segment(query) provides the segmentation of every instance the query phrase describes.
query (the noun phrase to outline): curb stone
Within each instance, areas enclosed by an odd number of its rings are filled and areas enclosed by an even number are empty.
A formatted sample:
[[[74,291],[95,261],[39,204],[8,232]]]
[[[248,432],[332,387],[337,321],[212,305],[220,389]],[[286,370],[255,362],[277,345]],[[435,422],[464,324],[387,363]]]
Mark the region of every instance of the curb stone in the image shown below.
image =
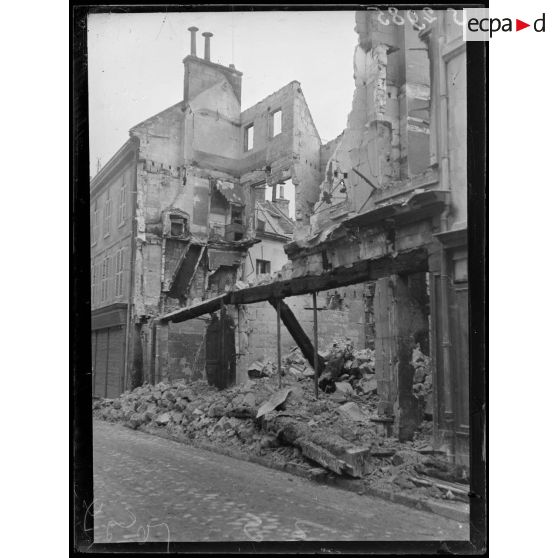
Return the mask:
[[[363,481],[356,479],[339,478],[325,474],[317,477],[305,468],[293,463],[278,464],[265,457],[247,455],[241,452],[227,448],[223,448],[203,442],[188,440],[165,431],[160,431],[140,425],[136,430],[152,435],[167,439],[187,445],[242,461],[254,463],[275,470],[287,472],[296,476],[302,477],[320,484],[334,487],[363,495],[372,496],[420,510],[430,512],[437,515],[463,523],[469,523],[469,505],[464,503],[452,505],[418,497],[394,492],[388,490],[368,486]]]

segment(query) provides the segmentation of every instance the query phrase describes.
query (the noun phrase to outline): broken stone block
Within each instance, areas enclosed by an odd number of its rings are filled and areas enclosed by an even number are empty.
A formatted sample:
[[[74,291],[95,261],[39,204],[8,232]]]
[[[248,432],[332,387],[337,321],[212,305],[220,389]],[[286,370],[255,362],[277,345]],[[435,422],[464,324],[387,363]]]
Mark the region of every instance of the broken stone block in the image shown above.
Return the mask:
[[[310,368],[306,367],[303,371],[303,376],[309,378],[314,376],[315,374],[314,370]]]
[[[287,398],[292,388],[285,388],[278,391],[265,403],[259,408],[257,413],[256,418],[258,418],[274,410],[283,404]]]
[[[415,485],[411,480],[408,475],[403,474],[399,474],[394,478],[393,482],[401,488],[404,489],[414,489]]]
[[[364,394],[376,394],[377,392],[377,380],[373,379],[362,381],[361,388]]]
[[[298,442],[303,455],[306,457],[328,469],[340,475],[347,471],[347,464],[337,458],[330,452],[312,442],[305,440],[299,440]]]
[[[341,406],[337,409],[340,414],[344,417],[350,420],[357,422],[368,422],[368,417],[365,415],[357,404],[353,402],[348,402]]]
[[[337,382],[335,383],[336,389],[336,391],[340,391],[344,394],[350,395],[354,394],[354,391],[350,383],[346,382]]]
[[[261,378],[265,376],[269,376],[269,372],[266,365],[263,361],[257,360],[252,363],[248,368],[248,375],[250,379],[254,379]]]
[[[369,362],[365,362],[361,364],[360,363],[359,367],[361,374],[373,374],[375,373],[375,369],[373,365]]]
[[[250,392],[244,396],[243,402],[242,400],[242,405],[250,407],[255,407],[256,403],[256,398],[254,393]]]
[[[260,442],[260,446],[262,449],[271,448],[275,448],[280,446],[279,442],[276,436],[268,434],[267,434],[262,437],[262,438]]]
[[[210,407],[208,413],[209,416],[219,418],[224,416],[225,414],[225,408],[221,405],[215,404]]]
[[[134,413],[130,418],[127,425],[134,429],[137,429],[142,423],[142,417],[138,413]]]
[[[346,395],[344,392],[340,391],[336,391],[331,395],[330,399],[335,402],[341,403],[346,401]]]
[[[159,425],[165,425],[169,423],[171,419],[170,414],[171,413],[162,413],[162,414],[156,417],[155,422]]]
[[[183,416],[183,414],[177,411],[172,411],[170,414],[173,423],[174,422],[176,424],[180,424],[182,420]]]

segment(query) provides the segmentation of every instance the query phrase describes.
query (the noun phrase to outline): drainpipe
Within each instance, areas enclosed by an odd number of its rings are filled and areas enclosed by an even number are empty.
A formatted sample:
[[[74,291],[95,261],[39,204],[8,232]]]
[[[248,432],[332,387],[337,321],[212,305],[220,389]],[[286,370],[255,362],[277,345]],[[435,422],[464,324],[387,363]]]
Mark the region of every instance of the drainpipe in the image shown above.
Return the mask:
[[[137,180],[139,147],[136,139],[136,144],[134,157],[135,167],[132,195],[132,213],[131,217],[132,221],[131,251],[129,277],[128,298],[126,321],[125,346],[124,384],[125,391],[128,387],[129,369],[130,333],[133,329],[131,324],[132,316],[131,308],[133,303],[136,254],[137,218],[137,192],[138,182]]]
[[[450,457],[453,461],[455,454],[455,438],[454,407],[451,376],[451,343],[449,331],[449,310],[448,291],[449,287],[447,257],[446,248],[441,243],[441,311],[442,333],[442,358],[443,364],[445,421],[450,434]],[[443,190],[451,191],[449,176],[448,129],[448,101],[446,63],[440,54],[446,38],[437,36],[440,92],[439,129],[439,147],[438,151],[440,158],[440,181]],[[450,213],[450,203],[448,200],[440,218],[440,224],[441,232],[446,232],[448,228],[448,217]]]

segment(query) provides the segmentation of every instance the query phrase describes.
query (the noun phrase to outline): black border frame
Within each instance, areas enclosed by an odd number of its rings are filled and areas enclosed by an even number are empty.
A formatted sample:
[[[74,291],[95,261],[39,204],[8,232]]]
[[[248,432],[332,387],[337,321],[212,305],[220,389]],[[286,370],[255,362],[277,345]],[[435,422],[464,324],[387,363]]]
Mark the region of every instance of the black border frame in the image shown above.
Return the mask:
[[[488,532],[487,452],[488,436],[487,334],[485,326],[487,322],[488,208],[488,155],[487,150],[488,128],[488,48],[486,42],[467,42],[467,73],[468,137],[467,141],[470,326],[471,499],[470,504],[470,541],[426,541],[276,542],[170,543],[168,550],[166,543],[127,543],[93,544],[93,517],[92,513],[93,491],[91,380],[91,370],[90,323],[89,154],[87,50],[87,14],[92,13],[118,12],[122,13],[163,11],[170,12],[199,11],[354,10],[371,8],[369,4],[281,4],[191,5],[139,4],[125,1],[114,5],[100,4],[70,5],[71,34],[70,38],[71,98],[72,169],[70,199],[71,217],[70,234],[71,268],[72,377],[70,443],[72,473],[70,499],[70,553],[133,553],[143,554],[171,552],[206,554],[236,554],[240,553],[273,554],[283,553],[422,554],[483,554],[487,552]],[[422,8],[442,9],[457,6],[450,4],[404,4],[396,1],[388,4],[375,4],[380,8],[395,5],[398,9]],[[470,5],[488,7],[488,0]]]

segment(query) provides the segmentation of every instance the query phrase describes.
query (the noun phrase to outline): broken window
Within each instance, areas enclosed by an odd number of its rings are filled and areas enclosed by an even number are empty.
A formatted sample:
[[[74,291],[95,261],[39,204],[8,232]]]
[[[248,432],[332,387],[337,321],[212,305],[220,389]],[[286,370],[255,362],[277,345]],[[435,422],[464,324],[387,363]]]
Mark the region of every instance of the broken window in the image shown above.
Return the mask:
[[[247,126],[246,127],[244,131],[244,150],[247,151],[253,149],[254,145],[254,126],[255,125],[251,124]]]
[[[282,132],[282,111],[283,110],[279,109],[272,113],[272,120],[271,124],[272,126],[271,133],[271,137],[274,137],[278,135]]]
[[[127,201],[127,184],[123,183],[120,190],[119,209],[119,225],[122,225],[125,221],[126,217]]]
[[[170,236],[177,237],[184,236],[188,231],[186,218],[176,215],[170,215]]]
[[[256,259],[256,273],[257,275],[266,274],[270,274],[271,265],[270,261],[265,260],[261,259]]]
[[[107,198],[104,205],[104,213],[103,217],[104,221],[103,223],[104,237],[106,237],[110,235],[112,211],[112,201],[109,194],[107,194]]]

